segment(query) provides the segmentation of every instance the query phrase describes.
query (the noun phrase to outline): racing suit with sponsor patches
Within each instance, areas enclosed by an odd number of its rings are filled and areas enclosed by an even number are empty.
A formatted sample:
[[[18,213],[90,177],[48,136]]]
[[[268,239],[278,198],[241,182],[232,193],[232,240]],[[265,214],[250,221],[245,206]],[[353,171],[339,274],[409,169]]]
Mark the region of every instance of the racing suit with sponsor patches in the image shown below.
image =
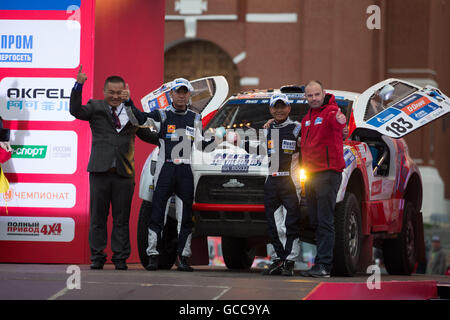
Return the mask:
[[[300,123],[291,121],[288,117],[286,121],[280,124],[273,122],[267,130],[268,151],[270,159],[269,175],[264,186],[264,203],[268,226],[268,233],[276,254],[275,258],[295,261],[299,254],[300,247],[299,242],[299,221],[300,217],[299,200],[292,177],[295,176],[291,170],[292,159],[293,154],[299,152],[297,141],[300,131]]]
[[[184,111],[177,110],[172,105],[164,109],[155,110],[149,113],[134,113],[140,125],[146,122],[148,118],[152,119],[159,131],[159,138],[160,148],[154,180],[155,189],[152,201],[152,212],[150,221],[147,252],[148,256],[160,254],[162,233],[166,221],[168,210],[166,210],[168,201],[174,193],[176,197],[178,228],[178,243],[177,254],[180,256],[191,257],[191,242],[193,222],[192,217],[192,208],[194,193],[193,175],[190,163],[191,149],[196,130],[201,130],[201,116],[188,108]]]
[[[215,140],[204,141],[201,135],[202,123],[201,115],[188,108],[182,112],[171,106],[164,109],[160,109],[147,113],[134,110],[130,114],[130,109],[126,109],[131,121],[136,125],[143,125],[149,122],[158,129],[159,137],[159,154],[154,177],[155,190],[152,201],[152,210],[149,227],[147,255],[159,255],[161,251],[163,229],[166,222],[168,210],[167,202],[175,193],[175,202],[178,225],[178,245],[177,252],[178,256],[191,257],[191,249],[192,229],[193,225],[192,216],[192,204],[194,200],[194,180],[190,163],[193,142],[202,144],[197,147],[204,149]]]

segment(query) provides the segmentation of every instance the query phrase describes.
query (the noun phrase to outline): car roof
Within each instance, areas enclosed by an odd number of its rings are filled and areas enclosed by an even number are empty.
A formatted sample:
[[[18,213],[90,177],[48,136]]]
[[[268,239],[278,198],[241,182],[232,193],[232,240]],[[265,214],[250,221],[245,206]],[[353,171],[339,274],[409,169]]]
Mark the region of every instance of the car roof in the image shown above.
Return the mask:
[[[273,94],[280,93],[280,89],[254,89],[252,90],[238,93],[230,97],[229,100],[240,99],[266,99],[270,98]],[[348,91],[336,90],[331,90],[325,89],[325,92],[332,94],[338,99],[346,99],[354,101],[357,99],[360,94],[358,93]],[[304,98],[304,92],[283,92],[289,97]]]

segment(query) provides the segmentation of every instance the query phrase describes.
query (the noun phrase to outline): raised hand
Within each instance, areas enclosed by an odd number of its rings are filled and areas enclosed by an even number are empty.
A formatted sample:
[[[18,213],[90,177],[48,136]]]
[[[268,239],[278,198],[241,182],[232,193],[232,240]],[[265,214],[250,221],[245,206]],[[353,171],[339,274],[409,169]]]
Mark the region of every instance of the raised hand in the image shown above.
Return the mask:
[[[341,124],[347,123],[346,122],[346,117],[342,112],[338,111],[336,114],[336,120]]]
[[[122,102],[125,102],[129,100],[130,98],[130,92],[129,88],[128,83],[126,83],[125,88],[125,90],[122,90],[120,97],[122,100]]]
[[[263,126],[263,129],[268,129],[273,121],[275,121],[275,119],[271,118],[273,119],[269,119]]]
[[[81,84],[85,84],[84,83],[87,79],[87,78],[86,74],[82,72],[82,65],[80,65],[77,76],[77,80],[76,81]]]

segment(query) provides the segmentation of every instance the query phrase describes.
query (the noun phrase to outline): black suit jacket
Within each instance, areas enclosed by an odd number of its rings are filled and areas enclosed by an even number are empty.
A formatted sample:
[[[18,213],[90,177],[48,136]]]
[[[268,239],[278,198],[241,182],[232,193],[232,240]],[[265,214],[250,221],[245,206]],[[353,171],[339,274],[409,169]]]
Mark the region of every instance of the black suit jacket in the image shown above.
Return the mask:
[[[135,139],[135,134],[143,141],[154,144],[158,144],[158,137],[157,133],[152,133],[149,129],[139,128],[134,126],[128,121],[121,131],[117,132],[114,126],[110,109],[104,100],[89,100],[87,104],[83,107],[81,102],[82,92],[74,89],[72,89],[70,100],[70,114],[78,119],[89,121],[92,134],[92,140],[91,153],[87,169],[88,172],[106,172],[112,167],[115,159],[115,166],[118,174],[125,177],[134,177],[135,173],[134,163]],[[126,104],[131,104],[132,108],[136,109],[131,100]]]

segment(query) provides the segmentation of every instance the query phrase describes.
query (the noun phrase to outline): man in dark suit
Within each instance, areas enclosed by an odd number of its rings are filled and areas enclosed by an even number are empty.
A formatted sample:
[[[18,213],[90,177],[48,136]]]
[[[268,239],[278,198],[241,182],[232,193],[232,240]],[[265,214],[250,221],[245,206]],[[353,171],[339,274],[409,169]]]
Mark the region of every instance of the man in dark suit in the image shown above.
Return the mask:
[[[106,259],[105,249],[107,244],[107,221],[110,204],[112,208],[113,228],[111,235],[111,248],[113,252],[112,261],[118,270],[127,270],[126,259],[130,256],[129,221],[132,198],[135,184],[134,179],[135,172],[134,165],[134,142],[136,134],[142,140],[149,143],[158,144],[157,134],[151,133],[149,129],[137,128],[130,123],[123,104],[136,108],[130,98],[130,92],[127,85],[121,77],[115,76],[108,77],[104,84],[104,100],[89,100],[86,105],[82,107],[82,87],[87,78],[80,66],[75,85],[71,92],[70,103],[70,113],[77,119],[89,121],[92,134],[92,142],[91,153],[87,169],[90,174],[90,222],[89,241],[91,252],[91,269],[102,269]]]

